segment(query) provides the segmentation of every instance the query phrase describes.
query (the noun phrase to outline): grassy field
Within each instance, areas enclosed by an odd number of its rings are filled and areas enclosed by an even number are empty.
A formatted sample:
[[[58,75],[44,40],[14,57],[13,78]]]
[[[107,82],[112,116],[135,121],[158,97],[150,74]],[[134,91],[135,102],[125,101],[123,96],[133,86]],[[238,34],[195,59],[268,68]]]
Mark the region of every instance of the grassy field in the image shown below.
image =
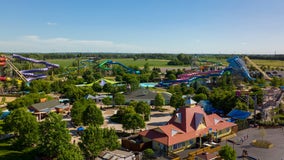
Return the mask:
[[[134,61],[132,58],[121,58],[119,59],[110,59],[113,61],[119,62],[127,66],[135,66],[142,67],[147,63],[148,63],[150,67],[158,67],[162,68],[163,67],[174,68],[181,67],[179,68],[186,67],[187,66],[168,66],[167,64],[169,60],[153,59],[146,59],[148,60],[143,59],[139,59]],[[283,61],[277,60],[263,60],[253,59],[251,60],[259,66],[265,65],[266,66],[270,65],[272,67],[284,67],[283,63],[284,63]],[[46,61],[53,63],[58,64],[63,67],[71,66],[75,59],[51,59]],[[209,59],[202,58],[202,60],[205,60],[217,62],[221,62],[224,66],[228,66],[226,59],[209,58]],[[98,62],[102,62],[107,59],[103,59]]]
[[[132,58],[123,58],[119,59],[112,59],[112,61],[119,62],[125,65],[130,66],[135,66],[142,67],[147,63],[148,63],[150,67],[162,67],[167,66],[167,64],[169,60],[153,59],[147,59],[149,60],[142,59],[138,59],[134,61]],[[102,62],[105,60],[100,60],[100,62]]]
[[[51,63],[58,64],[63,67],[71,66],[72,64],[75,60],[73,59],[48,59],[50,60],[46,60]]]
[[[255,59],[251,59],[253,62],[259,66],[263,66],[262,65],[266,66],[277,67],[282,67],[283,69],[284,65],[284,61],[278,60],[263,60]]]

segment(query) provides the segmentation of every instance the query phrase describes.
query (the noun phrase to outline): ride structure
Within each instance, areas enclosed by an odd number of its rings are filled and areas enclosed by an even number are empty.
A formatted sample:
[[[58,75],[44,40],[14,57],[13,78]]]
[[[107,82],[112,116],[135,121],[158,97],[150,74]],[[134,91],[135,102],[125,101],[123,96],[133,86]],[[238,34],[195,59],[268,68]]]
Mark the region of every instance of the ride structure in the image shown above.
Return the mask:
[[[227,59],[227,61],[229,64],[229,66],[222,70],[216,70],[205,72],[195,72],[188,74],[183,74],[179,75],[177,80],[168,80],[162,81],[157,85],[161,86],[166,87],[170,86],[174,84],[183,83],[190,84],[194,81],[198,79],[213,77],[218,77],[223,75],[226,73],[228,73],[239,74],[246,78],[250,81],[255,80],[255,79],[251,77],[247,68],[243,60],[237,56],[232,58]]]
[[[94,64],[94,60],[90,59],[85,59],[87,60],[82,60],[78,62],[78,66],[77,67],[71,66],[66,67],[66,72],[63,73],[63,75],[64,75],[75,72],[75,71],[80,72],[78,71],[86,68],[87,68],[87,67],[92,65]]]
[[[265,72],[252,61],[248,58],[250,57],[245,56],[245,58],[246,62],[250,64],[254,67],[263,75],[264,79],[268,80],[272,80],[272,78],[268,76]]]
[[[11,63],[10,58],[6,58],[6,60],[7,64],[11,67],[13,71],[15,71],[18,76],[25,82],[29,82],[33,80],[46,78],[47,76],[42,72],[45,72],[51,69],[55,68],[59,68],[59,66],[60,65],[51,63],[41,60],[36,60],[34,59],[21,56],[21,55],[14,54],[13,53],[12,58],[19,59],[25,61],[31,62],[33,63],[42,64],[46,66],[45,68],[41,68],[28,70],[18,70],[18,68],[14,66],[12,62]]]
[[[103,61],[103,62],[99,64],[99,68],[104,69],[102,70],[106,70],[108,71],[113,69],[111,68],[109,68],[108,65],[111,65],[116,64],[121,66],[129,73],[136,74],[140,74],[140,71],[135,70],[126,66],[123,64],[119,62],[115,62],[111,60],[107,60]]]

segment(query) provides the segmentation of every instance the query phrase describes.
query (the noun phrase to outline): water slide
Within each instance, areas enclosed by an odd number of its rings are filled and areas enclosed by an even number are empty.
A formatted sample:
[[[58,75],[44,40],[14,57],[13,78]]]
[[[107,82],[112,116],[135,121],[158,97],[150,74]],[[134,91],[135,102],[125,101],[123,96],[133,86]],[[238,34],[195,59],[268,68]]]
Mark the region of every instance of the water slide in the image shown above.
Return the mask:
[[[59,66],[60,65],[51,63],[41,60],[36,60],[34,59],[21,56],[22,55],[13,54],[12,57],[15,58],[27,61],[34,63],[44,64],[45,65],[49,68],[59,68]]]
[[[226,68],[223,70],[219,70],[204,72],[196,72],[189,74],[182,74],[181,79],[173,80],[169,80],[163,81],[158,84],[161,86],[169,86],[174,84],[183,83],[189,84],[198,79],[200,79],[212,77],[218,77],[223,75],[223,74],[227,72],[231,72],[231,68]]]
[[[20,76],[25,82],[27,82],[38,79],[42,79],[48,77],[44,74],[37,74],[35,73],[40,73],[45,72],[52,68],[57,68],[60,66],[57,64],[53,64],[45,61],[32,59],[33,58],[28,58],[15,54],[13,54],[12,57],[18,59],[31,62],[34,63],[42,64],[46,66],[46,68],[42,68],[27,70],[16,71],[15,69],[16,67],[10,63],[10,66],[17,72],[25,78],[23,78]]]
[[[250,57],[245,56],[245,60],[259,71],[263,76],[266,80],[272,80],[272,78],[270,77],[260,68],[252,61],[248,58]]]
[[[237,56],[235,56],[235,57],[227,59],[228,64],[229,62],[229,67],[231,67],[233,71],[234,72],[239,73],[244,77],[251,81],[254,80],[255,80],[255,79],[251,77],[247,68],[244,61],[240,58]]]
[[[121,66],[126,69],[128,73],[131,73],[140,74],[140,71],[137,71],[131,68],[130,68],[119,62],[115,62],[111,60],[106,60],[101,63],[99,65],[100,68],[106,70],[111,70],[111,68],[105,67],[105,65],[110,64],[116,64]]]
[[[244,77],[251,81],[251,80],[255,80],[255,79],[251,77],[247,68],[243,60],[237,56],[232,58],[227,59],[227,61],[229,64],[230,65],[226,68],[222,70],[213,71],[203,72],[196,72],[188,74],[183,74],[178,76],[179,79],[175,80],[166,80],[159,83],[160,86],[169,86],[173,84],[181,83],[185,83],[189,84],[194,81],[201,78],[205,78],[222,76],[224,73],[228,72],[235,73],[235,74],[239,73]]]
[[[6,57],[0,57],[0,66],[2,67],[6,66],[7,62],[6,64]],[[11,81],[11,78],[4,76],[0,76],[0,81]]]

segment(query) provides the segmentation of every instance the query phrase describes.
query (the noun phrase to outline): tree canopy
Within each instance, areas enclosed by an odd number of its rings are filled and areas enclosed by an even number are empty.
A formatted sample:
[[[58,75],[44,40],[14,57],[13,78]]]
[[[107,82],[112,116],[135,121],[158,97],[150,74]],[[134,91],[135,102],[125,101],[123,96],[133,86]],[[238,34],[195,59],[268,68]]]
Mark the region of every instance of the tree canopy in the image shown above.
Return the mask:
[[[4,120],[4,128],[6,132],[13,132],[15,135],[14,147],[20,149],[24,147],[29,147],[33,145],[38,143],[39,136],[38,135],[39,130],[39,125],[35,118],[27,109],[22,107],[11,111],[11,112]]]
[[[226,146],[222,146],[221,150],[219,151],[219,155],[226,160],[236,160],[237,156],[236,157],[236,152],[231,146],[225,145]]]

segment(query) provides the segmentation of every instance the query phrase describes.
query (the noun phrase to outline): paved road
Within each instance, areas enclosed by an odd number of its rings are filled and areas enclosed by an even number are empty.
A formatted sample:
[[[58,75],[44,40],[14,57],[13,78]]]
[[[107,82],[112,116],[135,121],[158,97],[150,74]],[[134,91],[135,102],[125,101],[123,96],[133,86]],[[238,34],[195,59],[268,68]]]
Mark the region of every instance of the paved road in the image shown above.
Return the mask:
[[[260,130],[256,128],[248,128],[250,129],[243,130],[237,133],[237,137],[234,137],[232,140],[240,142],[241,138],[245,141],[240,145],[234,145],[228,142],[226,143],[231,146],[236,150],[237,154],[237,156],[241,156],[244,149],[248,151],[248,155],[257,159],[262,160],[284,160],[284,132],[282,128],[270,129],[265,129],[266,135],[264,136],[264,140],[268,140],[274,144],[274,147],[270,149],[258,148],[254,147],[250,144],[252,140],[257,139],[262,139],[260,132]],[[223,145],[227,142],[222,142]],[[248,135],[248,138],[245,137]]]

